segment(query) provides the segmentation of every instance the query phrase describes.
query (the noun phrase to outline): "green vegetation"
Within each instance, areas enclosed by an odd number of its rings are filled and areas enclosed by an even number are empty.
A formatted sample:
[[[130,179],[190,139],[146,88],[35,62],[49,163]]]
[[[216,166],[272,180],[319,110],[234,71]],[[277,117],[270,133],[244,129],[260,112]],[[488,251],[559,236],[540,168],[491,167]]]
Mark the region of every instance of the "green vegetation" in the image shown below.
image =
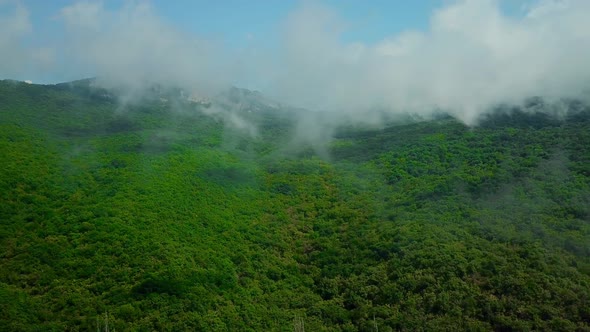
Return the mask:
[[[109,327],[118,331],[296,331],[382,331],[409,330],[590,331],[590,107],[567,100],[568,115],[558,118],[524,110],[499,111],[473,129],[449,118],[389,125],[381,129],[341,128],[326,149],[328,157],[320,158],[310,148],[284,149],[295,129],[290,113],[262,111],[243,114],[259,128],[257,136],[225,128],[219,117],[203,115],[208,105],[155,98],[123,107],[108,92],[82,84],[47,86],[1,81],[0,88],[0,328],[9,331],[91,331],[108,316]],[[537,103],[526,107],[551,107]]]

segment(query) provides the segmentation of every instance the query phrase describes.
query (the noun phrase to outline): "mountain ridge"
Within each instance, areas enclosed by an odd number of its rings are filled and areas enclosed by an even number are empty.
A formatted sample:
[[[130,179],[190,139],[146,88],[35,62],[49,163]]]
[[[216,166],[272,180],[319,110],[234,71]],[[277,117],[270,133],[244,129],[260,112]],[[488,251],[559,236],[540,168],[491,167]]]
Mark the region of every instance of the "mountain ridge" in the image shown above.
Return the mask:
[[[326,141],[292,140],[301,128],[295,111],[273,111],[272,107],[248,114],[247,107],[232,109],[243,96],[219,106],[153,98],[124,103],[101,90],[0,82],[0,247],[0,324],[11,330],[89,330],[103,324],[107,313],[110,327],[119,330],[292,330],[301,321],[313,331],[474,330],[586,330],[590,323],[590,209],[590,118],[587,104],[571,101],[571,117],[545,116],[523,109],[505,108],[477,126],[468,126],[444,114],[432,119],[417,118],[376,125],[343,124]],[[235,110],[256,128],[255,133],[236,126],[230,117]]]

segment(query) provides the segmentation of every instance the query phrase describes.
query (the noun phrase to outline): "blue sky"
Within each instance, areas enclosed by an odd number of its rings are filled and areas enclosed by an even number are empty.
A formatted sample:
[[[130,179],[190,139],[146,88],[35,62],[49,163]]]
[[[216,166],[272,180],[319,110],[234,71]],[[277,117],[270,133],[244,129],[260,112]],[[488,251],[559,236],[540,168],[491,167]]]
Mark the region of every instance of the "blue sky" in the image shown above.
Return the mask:
[[[239,47],[254,41],[271,46],[276,42],[277,33],[286,17],[301,4],[307,2],[318,2],[333,8],[348,24],[341,37],[346,41],[357,41],[367,43],[373,43],[397,33],[408,30],[427,30],[433,11],[451,2],[447,0],[415,0],[411,1],[377,0],[366,1],[356,0],[332,0],[316,1],[286,0],[275,1],[267,0],[222,0],[218,1],[188,0],[148,0],[159,16],[180,30],[204,37],[217,39],[231,47]],[[72,0],[25,0],[20,2],[29,10],[35,35],[30,38],[35,42],[40,44],[58,42],[63,33],[62,24],[56,19],[61,9],[80,1]],[[504,0],[498,2],[505,14],[517,16],[522,14],[522,7],[528,1],[520,0]],[[99,1],[108,9],[115,10],[123,5],[126,1],[116,0]],[[0,6],[0,11],[9,14],[10,6]]]
[[[232,43],[239,43],[249,37],[260,38],[271,36],[285,19],[301,2],[293,0],[271,1],[167,1],[159,0],[154,3],[160,13],[168,19],[185,28],[197,33],[211,34],[225,37]],[[430,14],[432,10],[441,4],[441,0],[403,1],[357,1],[346,0],[342,1],[323,1],[322,3],[335,9],[341,17],[351,24],[345,37],[351,39],[367,42],[374,42],[396,32],[407,29],[423,29],[427,27]]]
[[[261,44],[272,47],[278,37],[277,32],[288,15],[304,1],[296,0],[265,1],[229,0],[215,1],[165,0],[146,1],[150,2],[159,16],[180,30],[207,38],[218,40],[230,47],[241,47],[250,43]],[[442,4],[443,0],[395,1],[379,0],[369,1],[351,0],[337,1],[320,1],[335,9],[341,17],[350,24],[342,36],[345,40],[373,43],[394,33],[410,29],[427,29],[431,12]],[[72,0],[55,0],[49,1],[25,0],[21,1],[29,11],[35,34],[29,37],[33,43],[44,44],[59,42],[63,32],[62,26],[56,18],[61,9],[76,2]],[[114,10],[120,7],[124,1],[101,0],[106,8]],[[0,11],[9,14],[10,6],[0,7]]]
[[[588,93],[590,86],[590,19],[590,0],[436,0],[406,1],[382,0],[362,1],[358,0],[194,1],[149,0],[121,1],[47,0],[0,0],[0,77],[44,83],[52,83],[97,76],[103,83],[138,91],[155,82],[180,86],[196,95],[211,95],[230,85],[256,89],[276,100],[301,107],[352,112],[362,109],[381,108],[404,110],[453,109],[464,122],[470,122],[483,110],[496,103],[514,103],[531,96],[570,97]]]
[[[424,31],[428,30],[431,17],[434,11],[454,1],[446,0],[427,0],[405,1],[377,0],[368,1],[352,0],[283,0],[279,1],[263,0],[235,0],[207,1],[175,0],[117,1],[113,0],[93,1],[63,0],[42,1],[38,0],[4,0],[4,6],[0,0],[0,16],[10,16],[15,4],[21,4],[28,12],[32,31],[20,41],[31,47],[42,47],[59,49],[64,47],[64,24],[59,18],[61,9],[80,2],[101,3],[106,10],[117,11],[126,4],[149,3],[158,17],[167,24],[181,32],[209,40],[214,40],[229,51],[251,47],[255,47],[272,52],[280,42],[280,32],[285,21],[291,13],[307,3],[321,4],[330,8],[346,24],[338,38],[343,42],[358,42],[368,44],[373,44],[402,32],[415,30]],[[72,72],[70,67],[69,71],[25,71],[20,79],[32,79],[36,81],[48,83],[72,79],[79,73]],[[522,15],[524,0],[504,0],[497,2],[504,13],[510,16]],[[67,58],[58,51],[54,55],[54,61],[58,63],[69,62]],[[92,74],[88,72],[80,72],[80,75]]]
[[[148,2],[154,6],[158,14],[172,24],[183,30],[198,34],[224,38],[230,43],[239,43],[246,39],[248,34],[262,38],[272,34],[291,11],[303,2],[298,0],[263,1],[231,0],[211,1],[171,0],[153,0]],[[426,29],[432,11],[443,4],[444,0],[392,1],[384,0],[362,1],[345,0],[341,1],[332,0],[320,2],[333,8],[344,18],[352,24],[348,37],[368,42],[372,42],[402,30],[411,29]],[[33,24],[40,31],[50,31],[52,35],[60,32],[54,18],[62,8],[77,2],[72,0],[54,0],[50,1],[26,0],[22,2],[30,11]],[[124,1],[102,0],[106,8],[115,9],[121,6]]]
[[[13,15],[14,5],[21,4],[28,12],[32,31],[20,41],[30,47],[46,47],[59,49],[64,47],[64,24],[59,18],[61,9],[82,2],[101,3],[106,10],[117,11],[127,3],[149,3],[160,19],[181,32],[220,43],[229,50],[247,47],[255,45],[269,51],[277,47],[283,23],[292,12],[305,3],[320,3],[333,9],[346,23],[343,33],[338,37],[345,41],[373,43],[399,32],[412,29],[426,30],[433,10],[443,5],[444,0],[398,1],[377,0],[371,1],[336,0],[316,1],[286,0],[276,1],[266,0],[262,1],[230,0],[217,1],[163,0],[130,1],[108,0],[97,1],[59,0],[44,1],[40,0],[5,0],[0,2],[0,15],[9,17]],[[22,76],[12,77],[18,79],[31,79],[37,82],[50,83],[74,79],[78,74],[69,70],[63,71],[23,71]],[[68,62],[67,58],[57,52],[55,62],[59,63]],[[78,75],[92,75],[92,73],[81,71]]]

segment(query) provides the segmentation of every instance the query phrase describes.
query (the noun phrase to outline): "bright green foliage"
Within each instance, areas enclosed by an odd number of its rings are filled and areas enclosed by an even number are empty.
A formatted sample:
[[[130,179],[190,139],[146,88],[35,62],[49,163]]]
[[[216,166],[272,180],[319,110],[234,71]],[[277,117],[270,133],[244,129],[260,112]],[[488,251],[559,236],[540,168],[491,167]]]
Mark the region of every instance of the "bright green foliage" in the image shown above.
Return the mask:
[[[111,331],[292,331],[303,323],[307,331],[475,330],[519,330],[590,331],[590,108],[571,100],[567,106],[576,111],[561,119],[517,110],[491,116],[478,127],[471,129],[450,118],[390,125],[378,130],[342,128],[325,149],[328,157],[321,158],[306,149],[285,149],[295,125],[289,113],[252,112],[243,115],[259,128],[256,136],[226,128],[218,118],[202,114],[208,105],[154,99],[122,106],[107,91],[79,85],[42,86],[0,81],[0,327],[10,331],[92,331],[108,312]]]

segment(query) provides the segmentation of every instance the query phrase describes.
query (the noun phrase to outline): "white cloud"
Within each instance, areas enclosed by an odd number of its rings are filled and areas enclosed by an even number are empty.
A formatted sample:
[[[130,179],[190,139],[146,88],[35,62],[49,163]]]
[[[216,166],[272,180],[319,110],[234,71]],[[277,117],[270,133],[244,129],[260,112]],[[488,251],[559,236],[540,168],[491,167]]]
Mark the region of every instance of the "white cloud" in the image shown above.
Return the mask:
[[[0,12],[5,11],[5,16],[0,15],[0,78],[8,78],[17,79],[37,73],[50,68],[54,62],[54,49],[50,47],[38,47],[27,45],[27,39],[33,34],[33,25],[30,19],[30,14],[28,10],[20,1],[14,0],[5,0],[0,2]]]
[[[197,91],[201,93],[214,90],[228,82],[227,66],[223,66],[223,56],[217,50],[216,44],[181,32],[175,29],[156,14],[153,7],[148,2],[128,2],[118,10],[108,11],[101,2],[78,2],[61,10],[60,17],[64,23],[66,30],[67,45],[66,56],[75,60],[77,66],[84,68],[103,79],[103,83],[135,89],[140,89],[151,83],[174,84]]]
[[[18,2],[0,2],[0,7],[8,8],[8,15],[4,16],[0,16],[0,74],[5,77],[9,77],[13,75],[17,75],[25,66],[27,61],[27,50],[22,46],[21,41],[23,37],[30,33],[32,29],[27,9]]]
[[[62,8],[60,15],[68,27],[74,29],[82,29],[101,30],[101,21],[106,14],[103,7],[105,5],[101,2],[97,1],[90,2],[82,1],[81,2],[77,2],[67,7]]]
[[[374,45],[342,42],[339,27],[344,25],[330,8],[307,3],[290,16],[285,28],[283,52],[273,86],[275,95],[294,103],[303,102],[307,107],[343,111],[349,114],[361,113],[372,107],[385,107],[393,112],[404,111],[428,112],[438,107],[449,111],[466,122],[471,123],[490,106],[502,102],[518,102],[524,98],[535,95],[554,97],[579,95],[590,85],[590,68],[586,65],[590,54],[590,1],[543,1],[529,8],[529,14],[522,18],[509,17],[502,13],[497,2],[492,0],[465,0],[455,2],[434,12],[429,31],[408,31],[388,38]]]
[[[223,42],[207,40],[180,31],[157,15],[154,8],[148,2],[130,1],[116,9],[107,9],[100,1],[80,1],[62,9],[59,18],[66,30],[64,47],[58,55],[71,68],[102,77],[106,83],[140,90],[147,84],[154,82],[179,85],[199,95],[208,95],[233,82],[253,82],[266,88],[262,91],[283,102],[318,110],[328,110],[362,118],[366,118],[366,111],[375,108],[387,109],[394,113],[408,111],[424,113],[437,109],[447,110],[466,122],[471,123],[492,105],[504,102],[516,103],[529,96],[540,95],[551,98],[577,96],[587,91],[590,83],[590,68],[587,64],[590,52],[590,0],[539,0],[527,6],[525,15],[518,17],[505,15],[496,0],[457,0],[433,12],[429,28],[424,31],[407,31],[389,36],[378,43],[344,42],[342,36],[349,24],[340,17],[334,9],[317,2],[303,2],[285,21],[277,52],[250,45],[243,51],[221,49]],[[0,18],[0,73],[5,77],[29,62],[50,63],[58,56],[50,49],[25,50],[21,45],[22,38],[32,32],[27,9],[17,2],[9,2],[14,14]],[[264,40],[264,33],[257,32],[255,40]]]
[[[550,16],[562,10],[567,10],[569,5],[567,0],[543,0],[533,5],[525,6],[524,8],[527,12],[527,17],[532,18],[541,18],[546,15]]]

